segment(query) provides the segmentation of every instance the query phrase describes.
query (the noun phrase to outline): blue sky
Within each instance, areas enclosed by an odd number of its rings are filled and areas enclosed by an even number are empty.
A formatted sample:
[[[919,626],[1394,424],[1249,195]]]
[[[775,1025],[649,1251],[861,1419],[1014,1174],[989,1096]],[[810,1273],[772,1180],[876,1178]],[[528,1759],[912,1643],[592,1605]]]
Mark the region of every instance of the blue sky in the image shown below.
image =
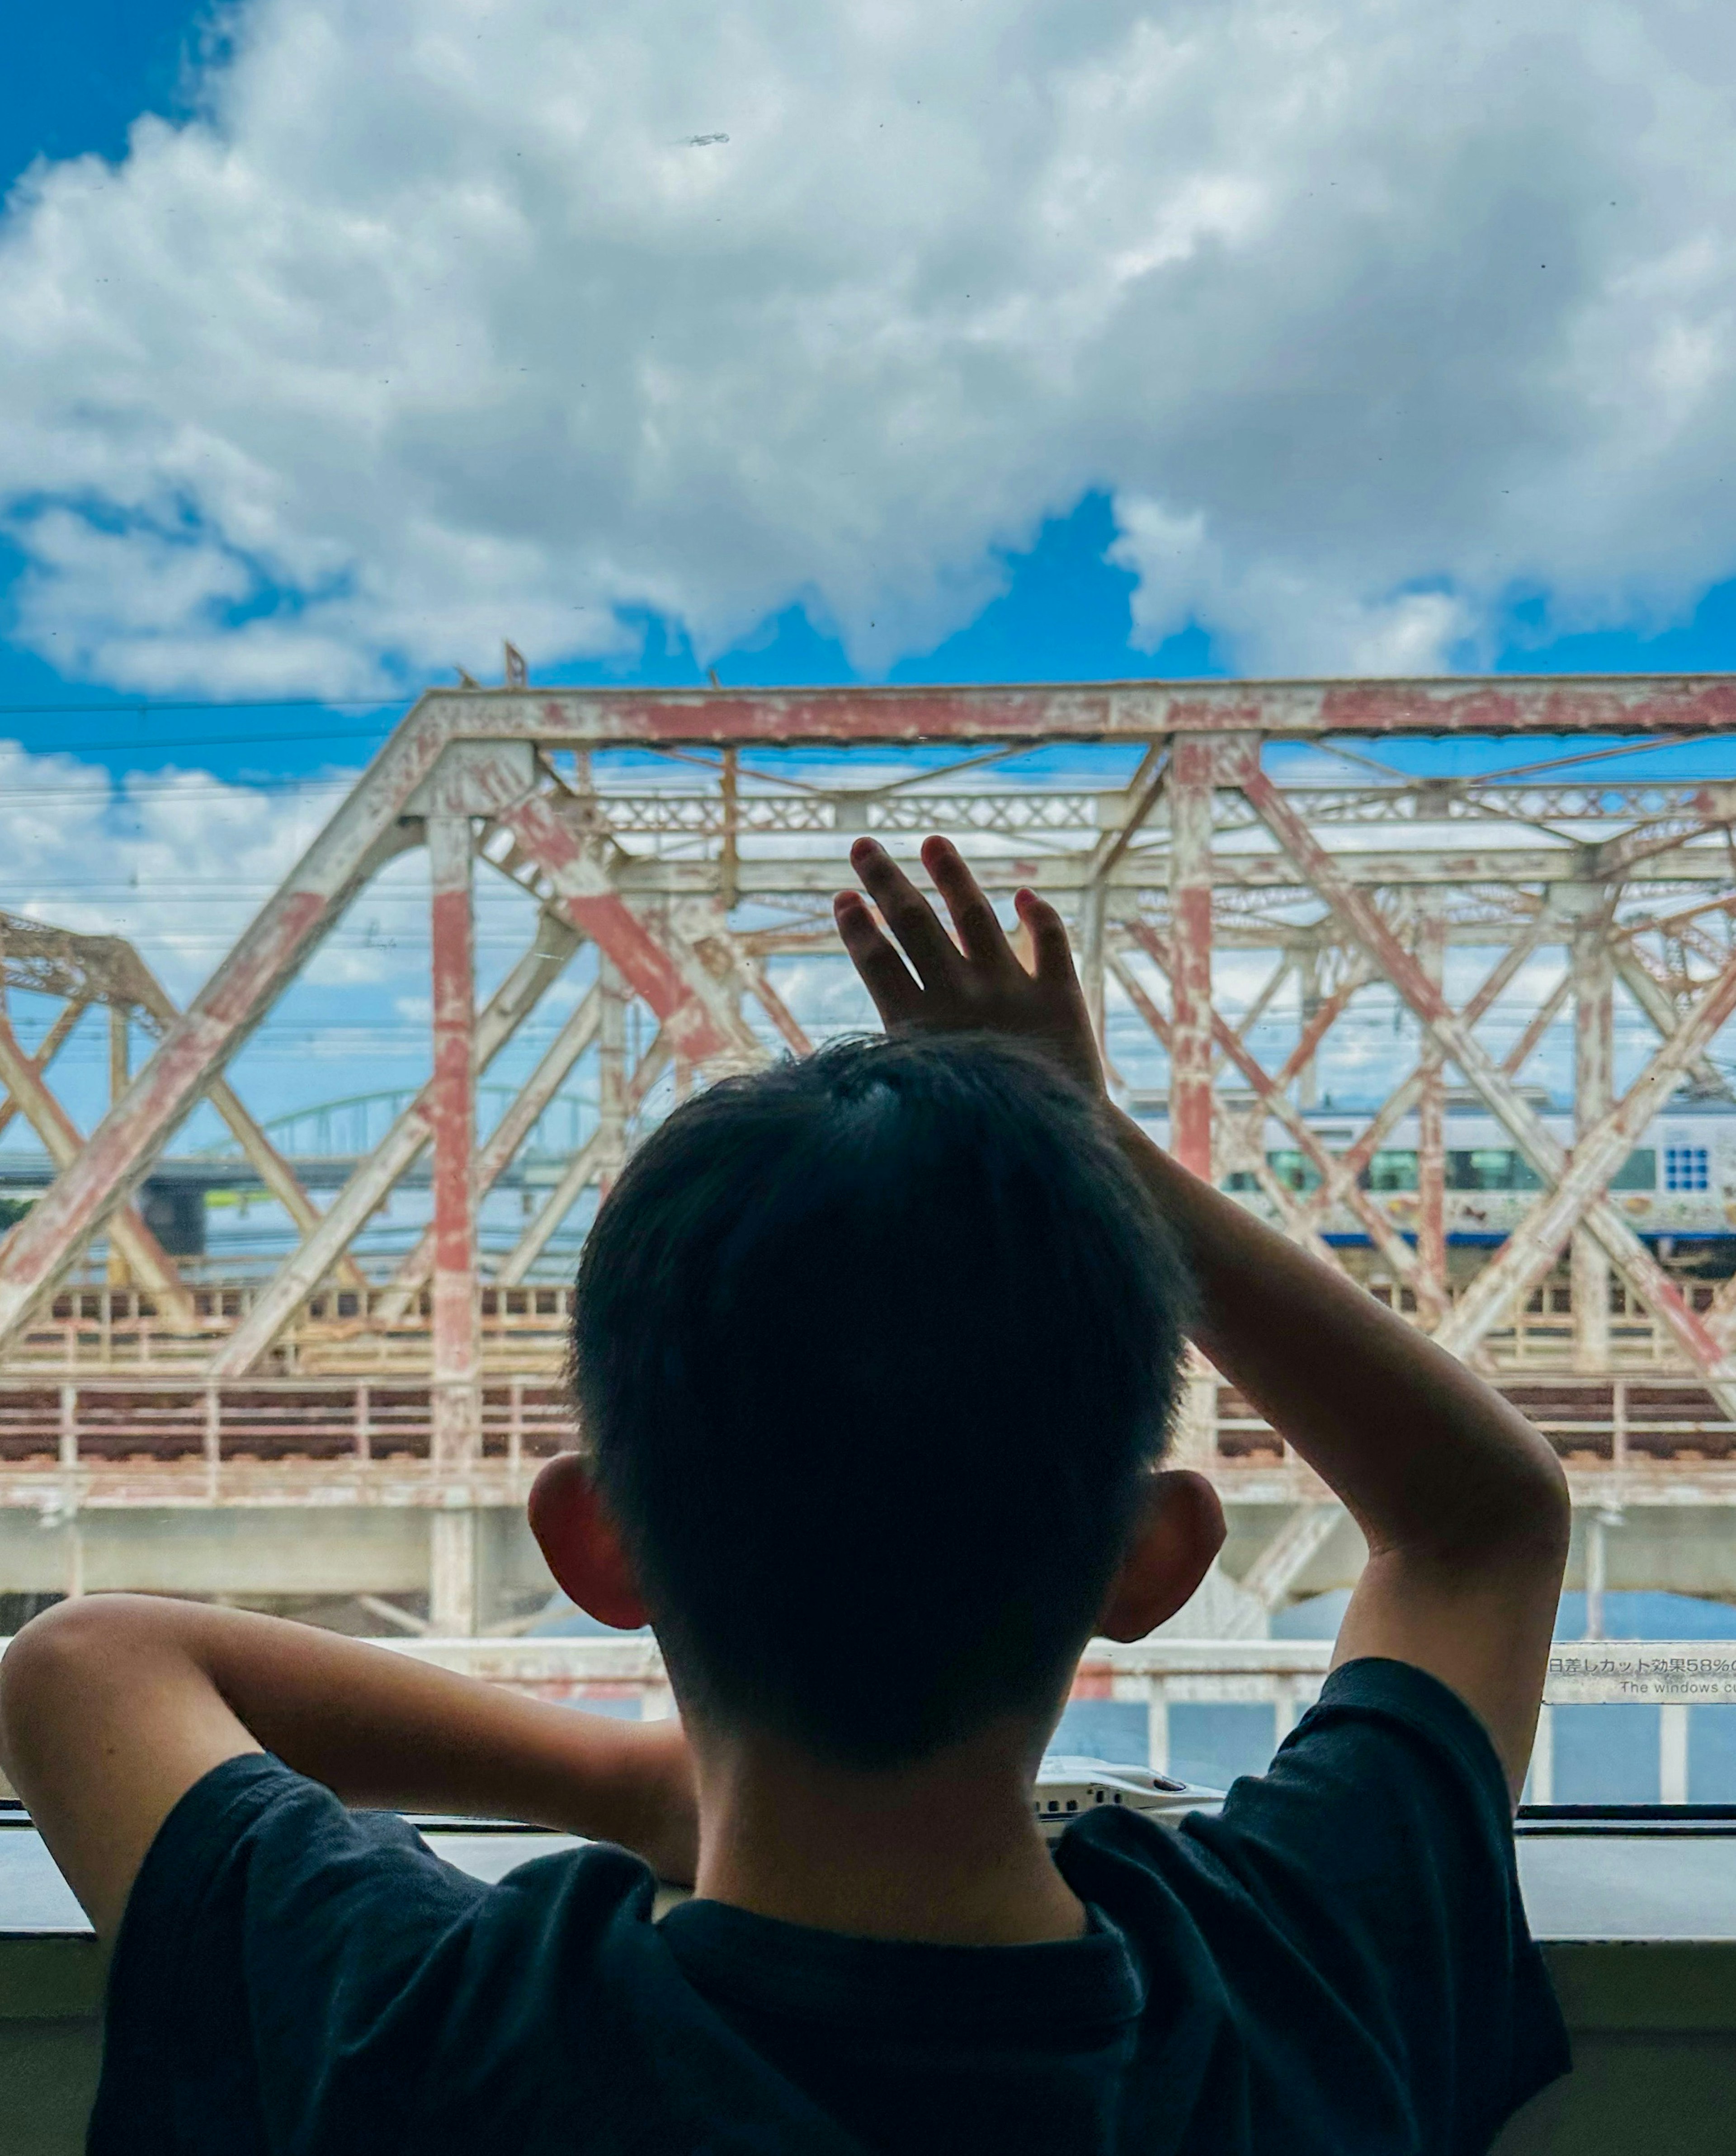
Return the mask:
[[[1312,0],[1277,12],[1315,38],[1322,95],[1297,102],[1294,48],[1272,44],[1272,0],[1227,0],[1164,43],[1158,7],[975,0],[923,18],[739,0],[661,39],[629,0],[552,15],[532,0],[244,1],[218,49],[198,12],[160,0],[67,0],[9,24],[0,122],[0,903],[136,937],[180,995],[203,978],[419,687],[461,664],[491,680],[511,636],[542,680],[763,685],[1428,671],[1703,671],[1736,666],[1736,521],[1720,491],[1736,455],[1736,275],[1702,237],[1736,223],[1726,148],[1736,32],[1692,51],[1620,0],[1621,51],[1579,36],[1571,0],[1537,0],[1556,101],[1523,89],[1538,55],[1496,0],[1466,0],[1457,17]],[[369,896],[245,1052],[240,1075],[262,1111],[417,1075],[426,1041],[412,879]],[[1390,761],[1485,769],[1522,761],[1510,744],[1386,745]],[[98,1112],[104,1053],[94,1031],[56,1070],[80,1120]],[[490,925],[485,964],[504,964],[509,928]]]
[[[984,547],[973,571],[986,596],[970,618],[935,639],[907,638],[905,649],[852,659],[845,636],[814,624],[827,609],[799,592],[727,641],[706,640],[701,660],[682,621],[643,605],[620,609],[635,648],[593,658],[540,644],[532,655],[544,679],[696,681],[711,664],[726,682],[1075,679],[1211,675],[1238,671],[1236,644],[1196,618],[1136,642],[1133,606],[1139,574],[1106,558],[1118,536],[1113,489],[1086,485],[1034,520],[1012,542]],[[21,624],[18,598],[25,559],[16,546],[0,562],[11,572],[0,605],[0,732],[32,749],[66,751],[117,770],[191,765],[235,776],[303,772],[357,761],[402,705],[224,698],[192,682],[173,697],[116,682],[112,669],[57,659],[58,632]],[[188,55],[198,47],[209,13],[159,0],[64,0],[57,9],[28,11],[8,28],[8,80],[0,95],[0,177],[10,184],[39,157],[59,162],[90,151],[117,164],[126,157],[129,131],[145,112],[184,121],[192,109]],[[1673,601],[1674,619],[1660,626],[1655,604],[1645,625],[1553,630],[1554,598],[1548,588],[1521,585],[1503,594],[1476,656],[1493,670],[1579,672],[1721,670],[1736,660],[1736,582],[1714,579]],[[268,583],[254,609],[282,598]]]

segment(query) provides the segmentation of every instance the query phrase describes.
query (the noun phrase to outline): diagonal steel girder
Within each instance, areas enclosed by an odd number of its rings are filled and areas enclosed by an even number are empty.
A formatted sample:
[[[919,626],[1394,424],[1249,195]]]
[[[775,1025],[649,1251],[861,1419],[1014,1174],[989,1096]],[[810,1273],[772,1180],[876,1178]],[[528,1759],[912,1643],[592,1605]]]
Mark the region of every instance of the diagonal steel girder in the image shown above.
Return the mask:
[[[615,884],[606,846],[548,794],[533,793],[496,815],[494,821],[510,832],[520,855],[540,870],[552,891],[552,904],[614,962],[628,988],[649,1004],[668,1037],[671,1052],[695,1063],[729,1053],[756,1063],[763,1060],[763,1048],[742,1015],[737,997],[717,978],[686,939],[665,923],[654,928],[621,895]]]
[[[495,1186],[575,1064],[597,1036],[601,1004],[594,987],[576,1005],[521,1088],[477,1151],[474,1179],[478,1200]],[[385,1290],[375,1296],[370,1313],[377,1321],[391,1325],[402,1321],[431,1274],[434,1240],[430,1225],[398,1266]]]
[[[1396,937],[1366,894],[1348,883],[1260,766],[1257,752],[1226,753],[1225,783],[1238,786],[1299,871],[1376,963],[1436,1042],[1480,1094],[1527,1158],[1549,1184],[1559,1183],[1569,1165],[1564,1150]],[[1661,1318],[1696,1366],[1722,1387],[1727,1383],[1720,1347],[1605,1196],[1589,1196],[1579,1215],[1630,1284]]]
[[[83,1138],[43,1079],[36,1060],[24,1053],[7,1017],[0,1013],[0,1080],[38,1136],[56,1168],[64,1172],[77,1157]],[[110,1233],[116,1248],[134,1270],[139,1282],[172,1312],[177,1322],[190,1327],[194,1322],[192,1302],[173,1261],[131,1204],[117,1209],[110,1217]]]
[[[1224,1019],[1214,1010],[1211,1020],[1211,1038],[1244,1077],[1271,1115],[1280,1121],[1324,1180],[1331,1171],[1331,1157],[1313,1130]],[[1425,1286],[1413,1252],[1382,1210],[1353,1183],[1344,1198],[1396,1274],[1420,1295]],[[1131,916],[1122,925],[1168,974],[1170,970],[1170,947],[1165,938],[1147,921]],[[1310,1227],[1310,1242],[1318,1240]]]
[[[1736,959],[1664,1043],[1623,1098],[1578,1139],[1556,1185],[1533,1204],[1507,1239],[1498,1255],[1477,1276],[1437,1337],[1452,1352],[1462,1353],[1481,1338],[1516,1296],[1527,1292],[1543,1277],[1590,1205],[1604,1196],[1610,1178],[1677,1085],[1684,1070],[1736,1009]],[[1718,1372],[1715,1354],[1711,1372],[1736,1383],[1736,1368]]]
[[[1306,1019],[1298,1039],[1272,1081],[1280,1090],[1287,1087],[1302,1073],[1317,1052],[1333,1026],[1344,1013],[1355,995],[1375,978],[1374,968],[1364,960],[1352,968],[1344,981],[1321,1001],[1312,1015]],[[1246,1027],[1238,1029],[1245,1038]]]
[[[1667,991],[1652,974],[1629,941],[1617,947],[1615,961],[1617,976],[1661,1038],[1667,1039],[1679,1020],[1679,1014]],[[1729,1078],[1703,1052],[1691,1066],[1700,1084],[1727,1098],[1735,1097]]]
[[[89,1001],[76,999],[68,1001],[39,1043],[34,1053],[25,1059],[38,1078],[45,1078],[48,1070],[76,1024],[90,1007]],[[3,1130],[20,1108],[15,1095],[0,1102],[0,1132]]]
[[[1258,1553],[1239,1583],[1269,1614],[1281,1608],[1305,1570],[1348,1515],[1342,1502],[1329,1498],[1298,1506]]]
[[[610,1171],[614,1135],[600,1126],[579,1148],[511,1251],[496,1270],[493,1283],[501,1289],[521,1286],[536,1260],[588,1185]],[[624,1091],[624,1116],[632,1116],[671,1060],[671,1050],[660,1030],[647,1047]]]
[[[459,715],[420,706],[401,724],[372,764],[184,1012],[168,1026],[152,1055],[74,1159],[0,1248],[0,1350],[16,1337],[37,1301],[72,1263],[111,1213],[127,1201],[172,1134],[373,874],[415,835],[399,828],[408,802],[443,753]]]
[[[690,938],[694,949],[720,980],[727,981],[732,973],[761,1006],[783,1040],[795,1055],[802,1058],[813,1053],[813,1042],[767,975],[764,960],[748,950],[727,925],[706,924],[702,932],[694,932]]]
[[[1591,873],[1595,880],[1611,882],[1629,875],[1636,867],[1692,839],[1720,829],[1728,832],[1736,812],[1736,787],[1713,784],[1703,789],[1695,800],[1696,814],[1662,818],[1644,823],[1597,845],[1593,852]]]
[[[1305,1212],[1295,1194],[1277,1180],[1266,1163],[1263,1150],[1259,1152],[1254,1171],[1262,1192],[1267,1196],[1291,1237],[1326,1263],[1342,1268],[1342,1261]],[[1119,952],[1111,949],[1107,954],[1107,965],[1135,1010],[1162,1046],[1168,1050],[1171,1040],[1170,1021],[1159,1009]],[[1262,1105],[1259,1111],[1262,1122],[1267,1111]]]
[[[209,1104],[230,1130],[266,1189],[280,1204],[303,1236],[313,1233],[321,1217],[318,1209],[288,1163],[227,1081],[221,1076],[211,1079],[204,1091]],[[121,946],[126,955],[129,983],[140,1007],[156,1022],[161,1037],[180,1017],[179,1010],[146,963],[129,942]],[[367,1281],[347,1255],[340,1260],[338,1270],[345,1286],[364,1290]]]
[[[1333,1157],[1333,1173],[1308,1199],[1307,1209],[1311,1219],[1323,1219],[1347,1188],[1357,1186],[1358,1179],[1392,1132],[1415,1103],[1425,1079],[1425,1066],[1420,1062],[1394,1090],[1345,1152]],[[1540,911],[1495,966],[1460,1014],[1463,1023],[1473,1026],[1486,1014],[1549,932],[1548,916]],[[1502,1068],[1511,1075],[1523,1059],[1510,1055]]]
[[[1318,1224],[1294,1192],[1281,1183],[1267,1164],[1262,1147],[1256,1147],[1254,1173],[1261,1189],[1275,1208],[1287,1235],[1319,1259],[1338,1270],[1345,1270],[1341,1257],[1324,1239]],[[1154,1004],[1120,952],[1112,950],[1107,955],[1109,969],[1137,1012],[1166,1051],[1171,1044],[1170,1022]],[[1262,1102],[1258,1111],[1262,1122],[1270,1108]]]
[[[405,1108],[378,1146],[357,1167],[320,1220],[318,1229],[284,1262],[211,1361],[208,1374],[218,1379],[245,1376],[290,1322],[306,1296],[319,1284],[431,1139],[431,1081]],[[545,912],[532,945],[515,965],[476,1019],[474,1059],[478,1075],[487,1068],[570,960],[583,939],[567,921]]]
[[[133,943],[121,937],[52,930],[8,918],[0,929],[8,944],[15,942],[21,928],[53,937],[64,947],[65,968],[82,973],[82,987],[75,991],[72,978],[46,983],[47,992],[65,993],[69,999],[32,1060],[42,1075],[82,1015],[95,1004],[106,1005],[110,1025],[111,1060],[118,1022],[124,1033],[128,1011],[137,1011],[147,1019],[159,1039],[180,1018],[180,1010]],[[224,1079],[213,1078],[205,1089],[210,1106],[230,1129],[265,1188],[276,1199],[303,1235],[311,1232],[319,1218],[318,1209],[285,1160]],[[358,1269],[347,1259],[339,1268],[346,1286],[361,1289],[366,1284]],[[0,1103],[0,1131],[13,1113],[13,1103]],[[125,1090],[124,1066],[117,1093]]]

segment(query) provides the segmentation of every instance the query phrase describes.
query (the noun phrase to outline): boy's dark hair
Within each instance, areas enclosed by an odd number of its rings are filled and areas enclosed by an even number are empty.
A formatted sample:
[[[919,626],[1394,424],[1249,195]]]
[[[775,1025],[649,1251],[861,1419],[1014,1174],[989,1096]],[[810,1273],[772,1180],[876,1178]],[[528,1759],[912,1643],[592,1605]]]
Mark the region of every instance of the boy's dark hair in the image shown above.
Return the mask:
[[[580,1263],[573,1327],[574,1386],[598,1479],[683,1691],[698,1711],[783,1735],[814,1754],[862,1768],[912,1763],[1000,1716],[1050,1712],[1124,1551],[1145,1473],[1163,1452],[1189,1291],[1174,1245],[1091,1100],[1045,1059],[1009,1041],[975,1034],[842,1042],[805,1060],[720,1082],[675,1111],[634,1155],[599,1212]]]

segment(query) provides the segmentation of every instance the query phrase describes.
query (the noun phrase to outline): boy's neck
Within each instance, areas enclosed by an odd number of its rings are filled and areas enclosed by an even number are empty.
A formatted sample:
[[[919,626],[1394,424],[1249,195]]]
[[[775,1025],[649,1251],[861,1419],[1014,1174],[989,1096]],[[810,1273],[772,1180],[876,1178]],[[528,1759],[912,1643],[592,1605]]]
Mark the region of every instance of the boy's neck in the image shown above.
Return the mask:
[[[700,1854],[695,1893],[779,1920],[855,1936],[968,1945],[1017,1945],[1078,1938],[1086,1928],[1083,1906],[1056,1871],[1031,1810],[1030,1731],[1002,1727],[913,1768],[868,1774],[825,1764],[778,1742],[711,1734],[695,1742],[700,1792]]]

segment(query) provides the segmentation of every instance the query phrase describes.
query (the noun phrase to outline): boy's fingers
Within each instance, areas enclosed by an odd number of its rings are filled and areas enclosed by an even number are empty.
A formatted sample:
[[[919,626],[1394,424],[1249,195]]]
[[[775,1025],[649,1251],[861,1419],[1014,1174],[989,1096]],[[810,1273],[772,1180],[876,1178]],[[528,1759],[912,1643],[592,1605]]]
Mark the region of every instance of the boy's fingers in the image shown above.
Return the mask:
[[[1075,983],[1076,979],[1069,938],[1064,922],[1054,907],[1027,888],[1015,893],[1015,906],[1031,937],[1035,978],[1043,982]]]
[[[1006,938],[993,908],[958,850],[945,838],[937,835],[924,840],[921,856],[947,906],[967,957],[986,964],[1003,962],[1011,956]]]
[[[876,841],[865,837],[857,839],[851,849],[850,861],[926,988],[950,986],[958,976],[958,954],[930,905],[895,861]]]
[[[883,1024],[889,1027],[912,1019],[917,1012],[922,993],[892,944],[880,930],[859,893],[840,892],[834,901],[835,919],[847,954],[868,990]]]

